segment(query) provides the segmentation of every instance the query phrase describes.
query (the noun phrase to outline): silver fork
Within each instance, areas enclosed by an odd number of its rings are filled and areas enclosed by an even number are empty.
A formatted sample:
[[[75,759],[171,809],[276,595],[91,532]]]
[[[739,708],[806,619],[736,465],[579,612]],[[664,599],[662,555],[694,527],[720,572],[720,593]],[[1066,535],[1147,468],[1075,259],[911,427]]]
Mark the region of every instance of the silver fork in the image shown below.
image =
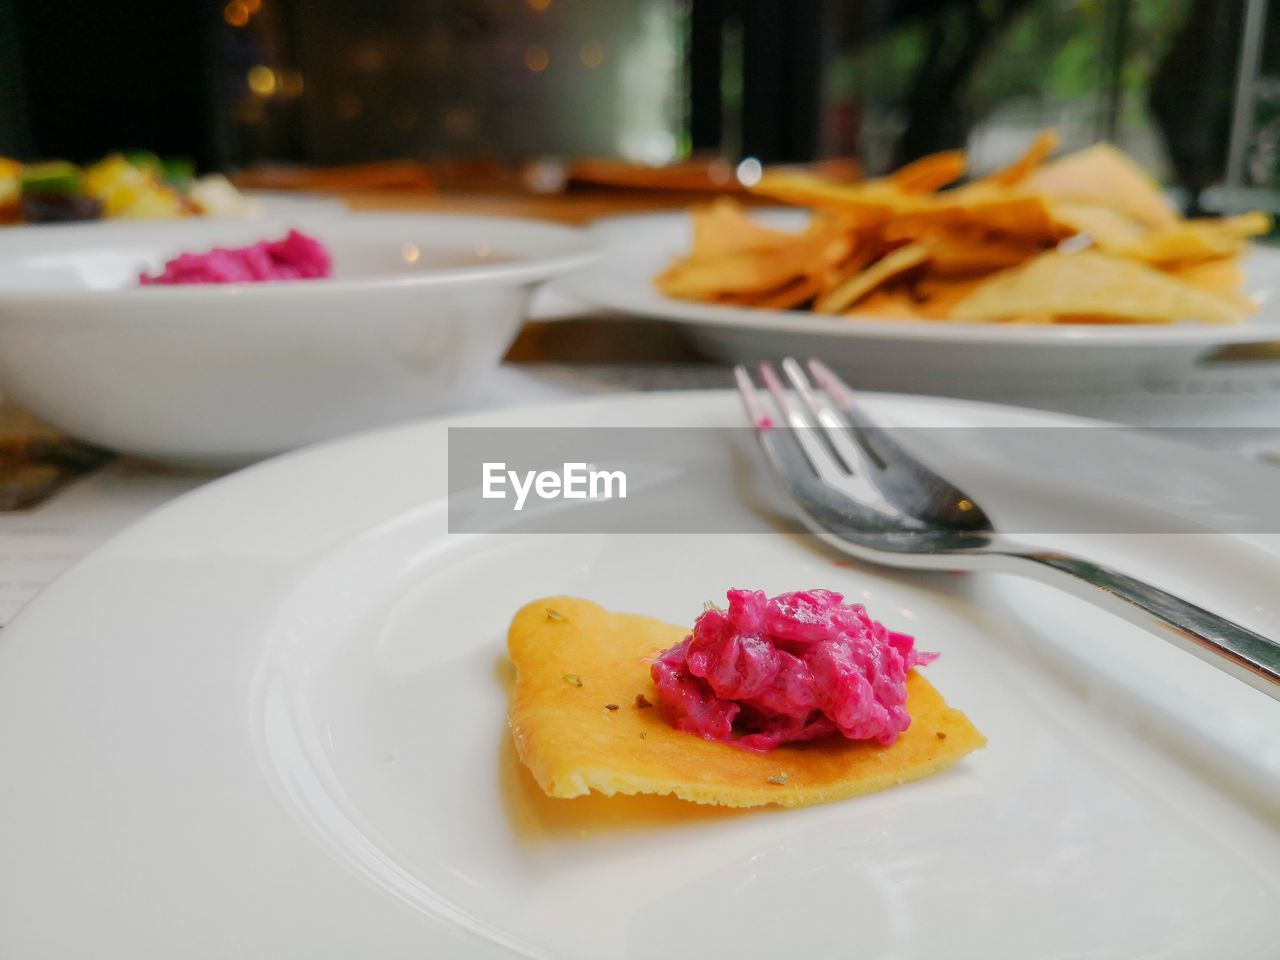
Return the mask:
[[[900,568],[1006,572],[1027,576],[1062,589],[1141,626],[1275,698],[1280,699],[1280,644],[1139,579],[1078,557],[1019,544],[1001,535],[975,500],[922,463],[862,411],[851,389],[819,361],[808,361],[817,389],[794,358],[782,361],[783,373],[795,392],[792,396],[770,364],[760,364],[760,375],[782,418],[779,425],[768,412],[746,368],[734,368],[737,386],[762,448],[798,503],[803,521],[818,536],[847,554],[869,562]]]

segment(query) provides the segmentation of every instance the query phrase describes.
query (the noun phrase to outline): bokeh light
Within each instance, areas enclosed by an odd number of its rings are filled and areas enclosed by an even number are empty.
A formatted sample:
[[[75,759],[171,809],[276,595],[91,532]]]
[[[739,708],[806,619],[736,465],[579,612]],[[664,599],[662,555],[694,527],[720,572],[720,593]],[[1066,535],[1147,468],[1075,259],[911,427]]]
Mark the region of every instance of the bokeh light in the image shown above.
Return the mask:
[[[247,76],[247,82],[251,91],[260,96],[270,96],[276,91],[278,83],[276,74],[270,67],[260,64],[249,69]]]
[[[763,173],[762,163],[756,157],[746,157],[738,164],[735,172],[739,183],[749,188],[759,183]]]
[[[249,21],[251,12],[247,4],[241,0],[232,0],[224,7],[223,18],[226,23],[234,27],[244,27]]]
[[[603,63],[604,57],[604,50],[602,45],[594,39],[583,44],[579,52],[580,59],[584,66],[590,69],[594,69],[598,67]]]
[[[549,65],[549,55],[545,48],[538,46],[531,46],[526,49],[524,56],[524,64],[531,72],[540,73],[547,69]]]

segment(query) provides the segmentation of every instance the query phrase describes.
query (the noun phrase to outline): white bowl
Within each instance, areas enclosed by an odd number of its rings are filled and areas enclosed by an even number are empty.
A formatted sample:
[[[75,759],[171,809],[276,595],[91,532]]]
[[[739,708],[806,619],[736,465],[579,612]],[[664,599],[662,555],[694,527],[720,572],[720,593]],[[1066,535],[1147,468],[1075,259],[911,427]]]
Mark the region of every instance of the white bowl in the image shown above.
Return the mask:
[[[357,430],[442,412],[483,387],[483,375],[496,366],[520,327],[529,294],[537,283],[591,262],[595,248],[578,230],[544,223],[491,217],[378,214],[296,220],[207,221],[55,227],[0,235],[0,387],[51,424],[75,436],[113,449],[158,458],[208,462],[245,461]],[[220,285],[140,287],[136,277],[176,254],[281,237],[293,225],[324,241],[334,258],[333,279]]]

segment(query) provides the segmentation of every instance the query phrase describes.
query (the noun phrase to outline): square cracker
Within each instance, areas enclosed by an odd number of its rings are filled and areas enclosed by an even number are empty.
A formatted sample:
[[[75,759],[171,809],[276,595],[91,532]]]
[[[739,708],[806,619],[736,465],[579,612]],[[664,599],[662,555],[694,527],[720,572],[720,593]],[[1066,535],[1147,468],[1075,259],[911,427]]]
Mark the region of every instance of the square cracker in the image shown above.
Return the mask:
[[[595,790],[605,794],[672,794],[687,801],[736,807],[765,805],[802,806],[864,794],[932,774],[986,743],[984,736],[915,670],[906,680],[912,725],[892,746],[838,738],[784,746],[762,756],[673,729],[663,717],[649,670],[654,656],[682,639],[690,631],[649,617],[609,612],[591,602],[569,597],[553,597],[532,602],[518,612],[509,630],[508,649],[517,674],[509,719],[517,754],[546,794],[570,799]],[[652,707],[637,706],[637,696],[643,696]]]

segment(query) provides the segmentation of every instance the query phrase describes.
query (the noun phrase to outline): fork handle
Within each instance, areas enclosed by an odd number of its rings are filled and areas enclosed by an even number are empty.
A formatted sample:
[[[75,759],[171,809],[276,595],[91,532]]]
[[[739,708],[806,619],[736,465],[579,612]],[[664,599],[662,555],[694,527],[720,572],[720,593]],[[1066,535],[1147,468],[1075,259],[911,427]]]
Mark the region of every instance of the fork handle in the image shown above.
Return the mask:
[[[1280,699],[1280,644],[1227,619],[1177,597],[1157,587],[1113,569],[1065,554],[1050,552],[1016,552],[1002,555],[1019,562],[1015,571],[1076,595],[1149,630],[1274,698]]]

